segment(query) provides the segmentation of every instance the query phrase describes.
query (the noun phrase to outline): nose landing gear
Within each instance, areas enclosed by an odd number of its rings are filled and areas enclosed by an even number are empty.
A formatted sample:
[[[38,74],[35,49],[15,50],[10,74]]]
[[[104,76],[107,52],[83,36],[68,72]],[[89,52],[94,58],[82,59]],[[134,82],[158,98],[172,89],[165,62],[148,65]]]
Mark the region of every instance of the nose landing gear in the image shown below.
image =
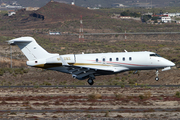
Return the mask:
[[[157,69],[156,71],[156,75],[155,80],[158,81],[159,79],[158,74],[159,76],[159,73]]]

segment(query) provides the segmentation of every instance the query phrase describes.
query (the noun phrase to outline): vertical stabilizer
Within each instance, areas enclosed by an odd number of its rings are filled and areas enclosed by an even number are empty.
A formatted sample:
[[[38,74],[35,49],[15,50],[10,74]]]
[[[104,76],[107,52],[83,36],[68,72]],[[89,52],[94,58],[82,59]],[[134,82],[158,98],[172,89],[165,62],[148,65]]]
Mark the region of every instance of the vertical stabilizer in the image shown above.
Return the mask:
[[[13,39],[7,42],[11,45],[18,45],[18,46],[25,55],[29,61],[40,59],[43,59],[48,57],[52,55],[45,50],[36,42],[34,38],[30,37],[21,37],[19,38]]]

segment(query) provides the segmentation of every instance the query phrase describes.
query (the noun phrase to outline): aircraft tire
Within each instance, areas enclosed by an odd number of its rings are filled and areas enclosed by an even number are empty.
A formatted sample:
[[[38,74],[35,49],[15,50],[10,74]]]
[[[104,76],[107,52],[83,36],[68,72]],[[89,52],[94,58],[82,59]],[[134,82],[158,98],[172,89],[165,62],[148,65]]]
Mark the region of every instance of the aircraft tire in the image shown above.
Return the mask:
[[[93,85],[94,83],[93,79],[91,78],[89,78],[87,82],[90,84],[88,85]]]
[[[156,77],[155,80],[158,81],[159,79],[159,77]]]

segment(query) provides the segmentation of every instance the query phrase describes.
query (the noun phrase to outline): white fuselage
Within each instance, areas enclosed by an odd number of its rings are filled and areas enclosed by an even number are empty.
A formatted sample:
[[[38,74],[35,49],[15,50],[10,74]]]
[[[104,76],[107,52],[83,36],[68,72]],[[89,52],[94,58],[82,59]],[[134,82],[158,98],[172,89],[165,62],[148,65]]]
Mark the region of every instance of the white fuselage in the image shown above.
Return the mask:
[[[112,71],[108,73],[106,73],[100,72],[99,75],[104,74],[111,74],[125,71],[132,70],[143,70],[160,69],[172,66],[174,66],[174,63],[164,58],[159,56],[156,54],[152,52],[121,52],[119,53],[104,53],[86,54],[79,54],[61,55],[63,58],[63,59],[67,61],[67,63],[72,64],[75,66],[79,66],[87,68],[98,69],[96,70],[101,70]],[[49,68],[47,69],[55,70],[68,73],[68,72],[66,69],[66,67],[52,67],[54,68]],[[59,63],[62,63],[60,59]]]

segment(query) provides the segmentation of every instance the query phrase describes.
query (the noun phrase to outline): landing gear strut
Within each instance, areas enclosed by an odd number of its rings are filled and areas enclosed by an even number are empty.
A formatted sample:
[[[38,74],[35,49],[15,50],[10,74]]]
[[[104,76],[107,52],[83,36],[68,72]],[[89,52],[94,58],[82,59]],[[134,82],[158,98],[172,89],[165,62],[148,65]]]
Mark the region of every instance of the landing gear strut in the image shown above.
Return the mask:
[[[90,84],[88,85],[93,85],[94,83],[93,78],[89,78],[87,82]]]
[[[157,69],[156,71],[156,75],[155,80],[158,81],[159,79],[158,75],[159,73]]]

